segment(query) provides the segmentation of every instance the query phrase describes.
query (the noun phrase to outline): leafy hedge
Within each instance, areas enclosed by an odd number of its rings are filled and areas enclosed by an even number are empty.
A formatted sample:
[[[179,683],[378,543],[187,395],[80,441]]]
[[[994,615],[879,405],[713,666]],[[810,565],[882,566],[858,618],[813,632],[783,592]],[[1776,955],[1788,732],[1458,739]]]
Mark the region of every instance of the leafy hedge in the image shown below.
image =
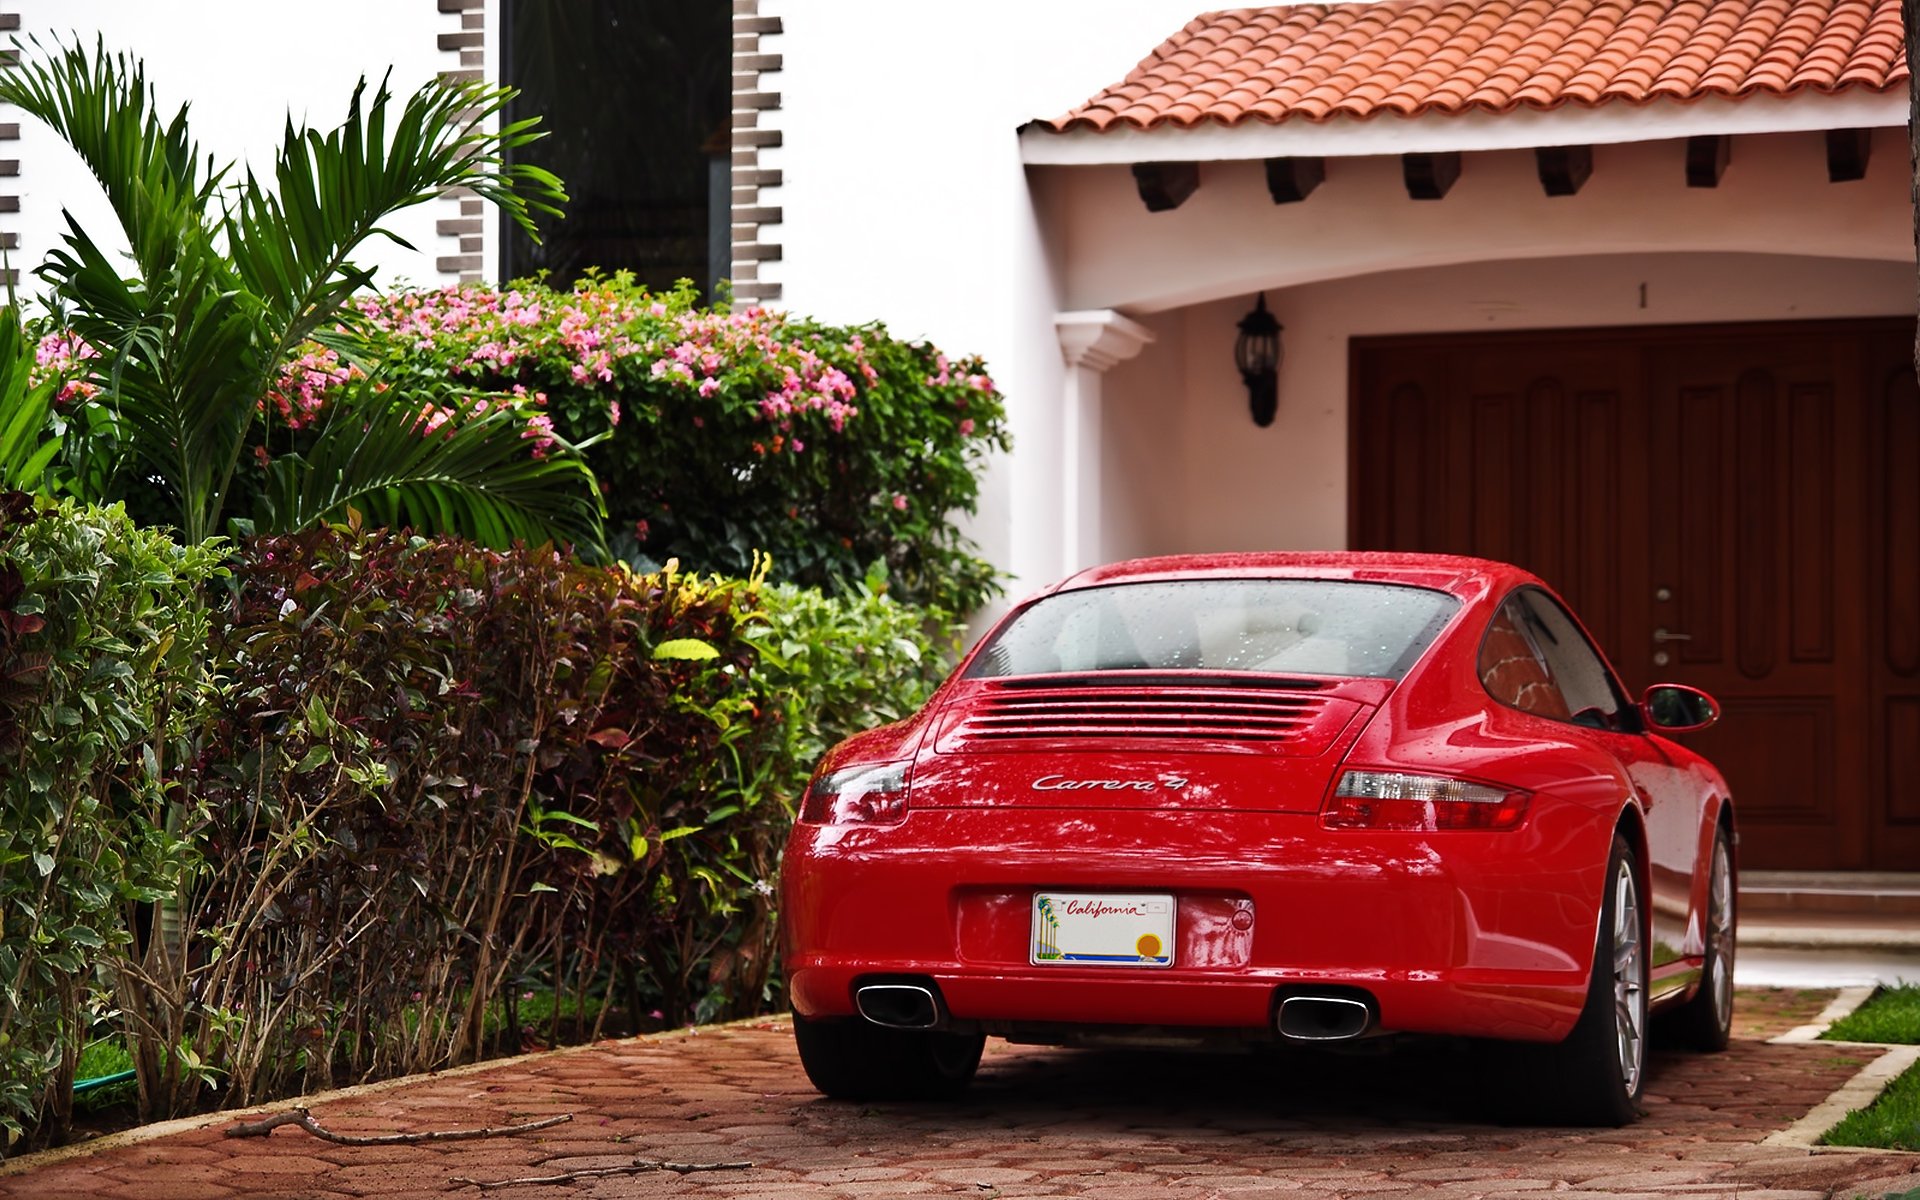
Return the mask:
[[[118,506],[100,511],[65,507],[36,515],[18,494],[0,496],[0,812],[0,1127],[9,1142],[43,1109],[56,1131],[66,1123],[73,1071],[97,1000],[95,966],[112,960],[154,926],[127,920],[173,890],[183,865],[183,846],[165,821],[153,819],[174,802],[170,777],[210,691],[203,663],[209,622],[201,587],[219,569],[213,548],[179,548],[161,534],[137,528]]]
[[[212,556],[142,539],[123,556],[166,583],[180,637],[157,653],[211,661],[221,686],[207,692],[202,675],[161,673],[149,687],[174,705],[145,719],[147,746],[192,736],[192,752],[112,760],[137,764],[90,841],[56,849],[54,876],[94,903],[83,915],[99,944],[28,981],[24,1011],[67,1006],[10,1044],[73,1049],[83,1029],[75,981],[98,964],[136,1064],[144,1113],[154,1117],[463,1062],[521,1045],[520,997],[532,988],[562,993],[540,1038],[593,1035],[608,1018],[629,1026],[743,1015],[773,1005],[771,881],[796,796],[821,748],[856,728],[912,710],[934,686],[944,658],[915,613],[881,595],[877,576],[843,599],[764,581],[764,567],[743,580],[580,566],[546,549],[504,552],[347,526],[242,544],[209,613],[191,597]],[[65,1081],[19,1055],[0,1060],[0,1106],[17,1123],[63,1101]],[[5,834],[90,811],[76,788],[53,797],[8,785]],[[39,548],[119,517],[64,510],[8,535]],[[50,618],[8,651],[30,653],[49,634],[76,641]],[[25,719],[58,724],[58,708],[37,703]],[[19,896],[8,894],[5,933],[13,937]],[[7,891],[23,890],[21,872],[6,870]],[[46,573],[34,548],[28,579]]]

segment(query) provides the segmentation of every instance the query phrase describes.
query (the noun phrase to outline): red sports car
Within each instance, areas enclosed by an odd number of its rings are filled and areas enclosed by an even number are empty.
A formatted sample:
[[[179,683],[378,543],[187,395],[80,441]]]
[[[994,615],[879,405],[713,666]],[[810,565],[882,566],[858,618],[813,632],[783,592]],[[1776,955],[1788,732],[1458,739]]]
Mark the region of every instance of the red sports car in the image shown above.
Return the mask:
[[[1655,685],[1635,703],[1574,616],[1540,580],[1512,566],[1468,558],[1408,554],[1288,553],[1144,559],[1085,571],[1015,607],[913,718],[848,738],[820,763],[787,847],[781,884],[784,951],[799,1052],[813,1084],[831,1097],[866,1098],[952,1095],[972,1079],[986,1035],[1062,1045],[1170,1038],[1331,1044],[1398,1033],[1487,1038],[1495,1055],[1518,1055],[1559,1119],[1615,1125],[1633,1119],[1643,1084],[1649,1012],[1667,1007],[1697,1046],[1723,1048],[1731,1021],[1734,926],[1734,813],[1723,777],[1669,737],[1713,722],[1712,699],[1684,685]]]

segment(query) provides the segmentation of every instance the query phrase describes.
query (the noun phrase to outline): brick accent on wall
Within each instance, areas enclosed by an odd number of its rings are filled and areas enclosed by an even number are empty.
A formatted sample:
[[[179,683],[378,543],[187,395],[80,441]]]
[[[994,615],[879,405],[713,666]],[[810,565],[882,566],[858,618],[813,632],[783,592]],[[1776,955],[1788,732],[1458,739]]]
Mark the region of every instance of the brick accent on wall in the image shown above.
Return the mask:
[[[484,262],[484,202],[467,189],[452,189],[440,198],[441,212],[435,230],[441,241],[435,264],[440,273],[457,275],[460,282],[481,282]],[[444,19],[442,31],[437,34],[438,50],[454,57],[439,73],[443,79],[465,81],[485,78],[487,0],[433,0]]]
[[[14,260],[21,243],[17,217],[21,208],[21,162],[18,153],[20,126],[17,120],[0,122],[0,252],[5,252],[7,265],[0,269],[0,286],[15,286],[21,281],[21,270]],[[21,14],[0,3],[0,36],[10,37],[18,33],[22,26]],[[11,66],[16,60],[16,53],[9,46],[0,50],[0,67]]]
[[[780,17],[759,15],[760,0],[732,0],[732,119],[731,278],[734,298],[749,302],[775,301],[781,297],[781,285],[761,277],[761,264],[780,260],[781,244],[764,239],[769,227],[782,221],[782,209],[766,202],[765,193],[781,187],[781,171],[760,167],[761,150],[781,145],[781,132],[769,118],[780,106],[780,94],[770,88],[768,77],[782,68],[781,54],[761,51],[761,38],[781,33]]]

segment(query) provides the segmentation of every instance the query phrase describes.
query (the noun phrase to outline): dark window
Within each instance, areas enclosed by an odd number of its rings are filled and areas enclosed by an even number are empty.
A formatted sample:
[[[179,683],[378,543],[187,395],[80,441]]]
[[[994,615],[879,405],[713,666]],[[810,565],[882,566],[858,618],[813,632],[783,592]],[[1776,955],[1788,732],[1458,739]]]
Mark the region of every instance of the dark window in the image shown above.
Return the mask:
[[[1634,709],[1626,703],[1609,668],[1569,614],[1556,601],[1538,589],[1524,588],[1509,597],[1491,622],[1479,656],[1482,679],[1490,694],[1503,703],[1541,715],[1595,728],[1623,731],[1638,730]]]
[[[539,246],[509,222],[503,231],[502,272],[507,280],[547,270],[550,282],[565,287],[589,268],[628,270],[649,287],[664,288],[689,277],[710,297],[714,282],[729,271],[730,211],[731,6],[729,0],[504,0],[503,79],[521,91],[509,118],[538,115],[547,136],[516,152],[518,158],[559,174],[570,196],[564,220],[543,219]]]
[[[1571,714],[1550,670],[1527,631],[1528,619],[1517,595],[1500,605],[1482,641],[1478,662],[1479,675],[1489,695],[1502,704],[1548,718],[1566,721]]]

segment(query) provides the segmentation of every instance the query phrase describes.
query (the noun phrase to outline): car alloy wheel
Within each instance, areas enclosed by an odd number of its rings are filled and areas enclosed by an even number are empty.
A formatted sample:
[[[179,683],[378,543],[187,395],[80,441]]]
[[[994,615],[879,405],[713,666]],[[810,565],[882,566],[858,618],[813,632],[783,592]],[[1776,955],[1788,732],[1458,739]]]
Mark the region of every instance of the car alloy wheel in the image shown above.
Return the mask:
[[[1733,999],[1733,970],[1735,947],[1733,884],[1728,852],[1723,838],[1716,838],[1709,885],[1708,972],[1706,983],[1710,990],[1716,1023],[1722,1026],[1730,1024]]]
[[[1617,859],[1613,880],[1614,900],[1612,918],[1612,983],[1615,1035],[1621,1084],[1629,1097],[1637,1094],[1644,1065],[1647,1010],[1646,979],[1638,887],[1630,859]]]
[[[1716,829],[1709,865],[1705,912],[1702,919],[1705,945],[1701,979],[1697,991],[1674,1015],[1677,1028],[1687,1044],[1694,1048],[1710,1052],[1724,1050],[1729,1043],[1734,1000],[1733,979],[1736,952],[1737,900],[1732,862],[1730,833],[1724,826]]]
[[[1617,1127],[1634,1120],[1638,1113],[1645,1062],[1647,1019],[1647,966],[1636,852],[1623,836],[1616,833],[1602,877],[1601,902],[1585,1003],[1571,1032],[1557,1045],[1512,1044],[1507,1058],[1518,1068],[1490,1098],[1506,1120]]]

